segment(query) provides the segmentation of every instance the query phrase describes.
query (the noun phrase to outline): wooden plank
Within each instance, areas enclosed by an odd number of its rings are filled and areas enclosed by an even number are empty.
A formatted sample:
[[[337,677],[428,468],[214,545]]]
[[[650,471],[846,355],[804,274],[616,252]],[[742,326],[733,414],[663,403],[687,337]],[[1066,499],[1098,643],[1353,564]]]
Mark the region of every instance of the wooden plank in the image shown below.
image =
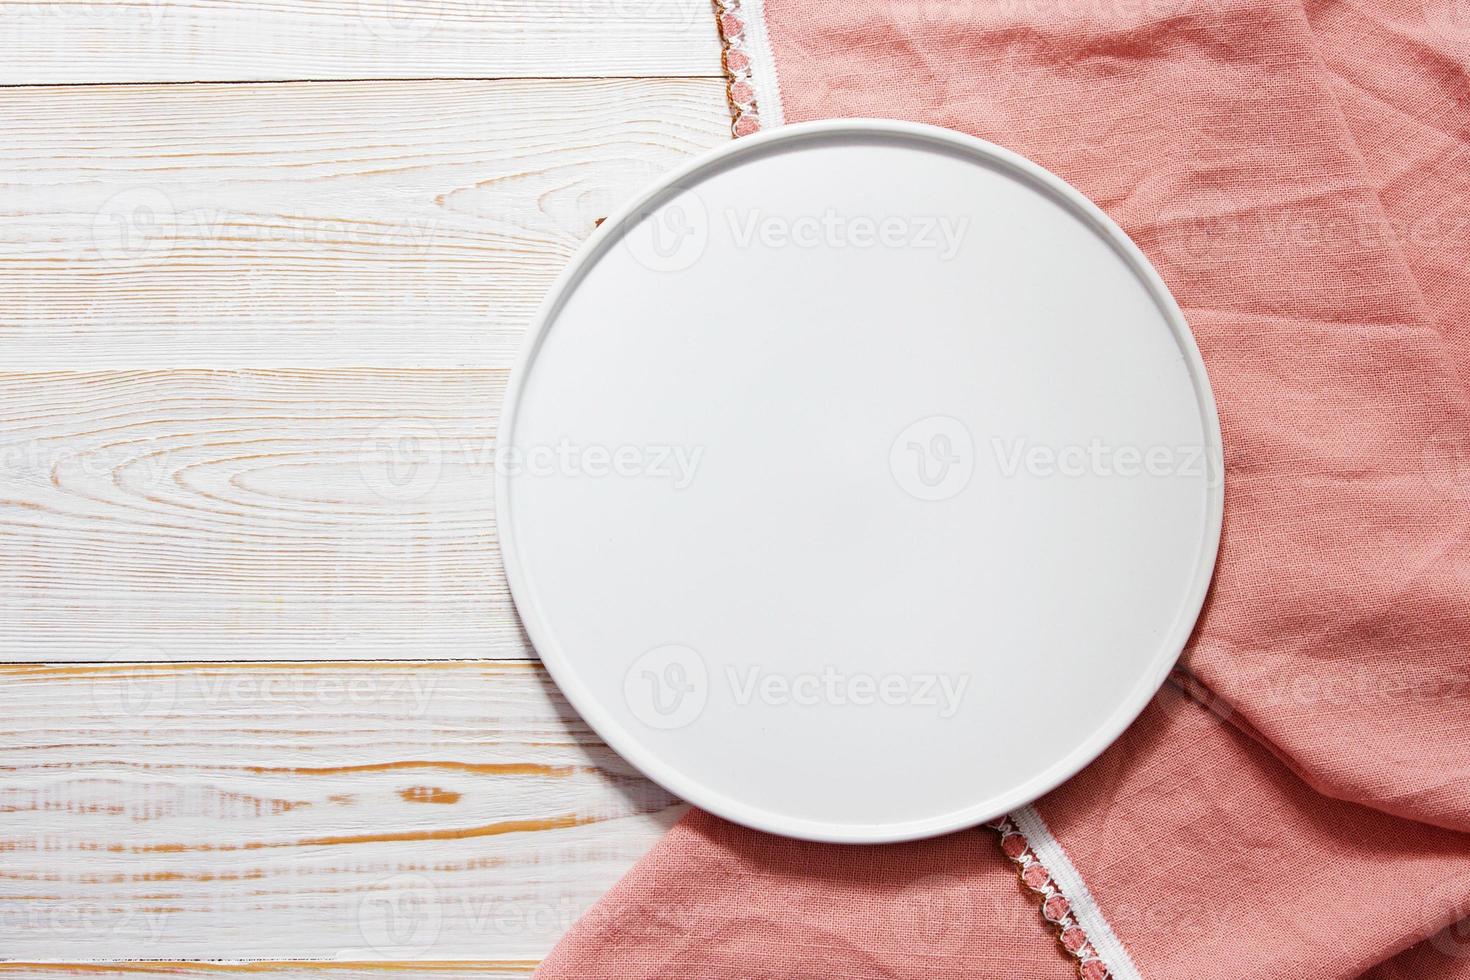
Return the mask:
[[[0,660],[8,662],[495,658],[533,658],[510,601],[498,550],[493,511],[495,421],[507,376],[505,371],[339,370],[109,372],[0,375]]]
[[[709,0],[283,0],[146,0],[128,4],[95,0],[7,0],[0,4],[0,32],[6,39],[6,56],[0,75],[2,84],[440,78],[716,75],[720,69],[717,37]]]
[[[190,367],[385,366],[508,367],[541,296],[595,223],[642,186],[698,152],[730,138],[722,83],[712,79],[611,80],[76,87],[1,89],[0,194],[0,366],[9,371]]]
[[[82,963],[0,961],[0,977],[43,980],[62,977],[121,978],[136,980],[140,977],[211,978],[222,980],[233,978],[265,977],[271,980],[388,980],[425,976],[440,980],[523,980],[533,972],[540,961],[429,961],[417,960],[396,962],[262,961],[236,963],[201,961],[145,961]]]
[[[683,809],[602,745],[561,699],[538,665],[446,664],[13,667],[0,670],[0,811],[0,958],[59,961],[177,959],[535,961],[655,841]]]

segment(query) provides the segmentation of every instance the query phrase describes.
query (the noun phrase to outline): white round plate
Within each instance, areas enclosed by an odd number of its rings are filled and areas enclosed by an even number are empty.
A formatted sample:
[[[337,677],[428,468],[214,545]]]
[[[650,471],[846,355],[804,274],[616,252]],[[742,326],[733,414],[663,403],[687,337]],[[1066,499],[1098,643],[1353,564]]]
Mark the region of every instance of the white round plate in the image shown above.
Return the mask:
[[[1202,362],[1177,306],[1142,254],[1107,217],[1062,180],[1004,149],[943,129],[884,121],[837,121],[786,127],[731,143],[685,167],[602,224],[551,291],[514,372],[501,424],[497,476],[499,531],[510,584],[528,634],[563,693],[610,746],[667,790],[723,817],[766,831],[820,841],[881,842],[930,836],[977,824],[1037,798],[1094,759],[1140,713],[1176,660],[1201,608],[1219,541],[1223,493],[1219,425]]]

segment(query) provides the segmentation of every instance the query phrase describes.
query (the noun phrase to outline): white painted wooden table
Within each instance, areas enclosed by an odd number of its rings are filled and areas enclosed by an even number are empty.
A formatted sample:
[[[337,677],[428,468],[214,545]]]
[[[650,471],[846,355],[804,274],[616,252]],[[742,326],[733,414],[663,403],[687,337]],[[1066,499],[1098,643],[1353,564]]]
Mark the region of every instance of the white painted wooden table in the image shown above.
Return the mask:
[[[514,350],[542,293],[598,218],[658,173],[730,136],[715,30],[707,0],[47,0],[0,1],[0,662],[0,974],[523,975],[682,811],[601,744],[552,688],[519,628],[498,562],[491,471],[497,410]]]

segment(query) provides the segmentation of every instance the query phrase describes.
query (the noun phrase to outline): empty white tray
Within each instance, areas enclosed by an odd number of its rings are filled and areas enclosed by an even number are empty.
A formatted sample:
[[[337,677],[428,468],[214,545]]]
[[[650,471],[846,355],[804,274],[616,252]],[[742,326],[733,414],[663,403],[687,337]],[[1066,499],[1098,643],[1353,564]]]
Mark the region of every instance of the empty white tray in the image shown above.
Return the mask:
[[[837,121],[787,127],[729,144],[683,168],[606,221],[552,289],[514,373],[501,424],[497,480],[499,531],[510,583],[529,637],[567,698],[615,751],[678,796],[750,827],[821,841],[878,842],[934,835],[984,821],[1038,797],[1091,761],[1138,715],[1173,665],[1198,615],[1218,549],[1223,495],[1219,424],[1201,360],[1176,304],[1139,250],[1098,209],[1060,179],[1012,153],[948,130],[886,121]]]

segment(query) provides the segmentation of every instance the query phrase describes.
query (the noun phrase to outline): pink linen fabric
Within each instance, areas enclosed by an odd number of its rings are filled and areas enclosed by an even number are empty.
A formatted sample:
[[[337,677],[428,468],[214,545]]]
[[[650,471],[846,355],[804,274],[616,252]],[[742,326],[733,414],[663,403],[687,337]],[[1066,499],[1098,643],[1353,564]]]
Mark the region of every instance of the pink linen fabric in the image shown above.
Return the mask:
[[[1227,465],[1226,525],[1212,594],[1174,679],[1116,746],[1036,807],[1140,977],[1470,978],[1470,800],[1470,110],[1470,7],[1462,0],[1360,3],[1314,0],[915,0],[895,3],[766,0],[765,13],[786,122],[840,116],[887,116],[944,125],[1000,143],[1059,173],[1108,211],[1151,258],[1183,306],[1209,369],[1221,414]],[[693,812],[567,936],[539,972],[542,978],[949,977],[1042,978],[1077,974],[987,829],[898,847],[844,848],[785,842]]]

